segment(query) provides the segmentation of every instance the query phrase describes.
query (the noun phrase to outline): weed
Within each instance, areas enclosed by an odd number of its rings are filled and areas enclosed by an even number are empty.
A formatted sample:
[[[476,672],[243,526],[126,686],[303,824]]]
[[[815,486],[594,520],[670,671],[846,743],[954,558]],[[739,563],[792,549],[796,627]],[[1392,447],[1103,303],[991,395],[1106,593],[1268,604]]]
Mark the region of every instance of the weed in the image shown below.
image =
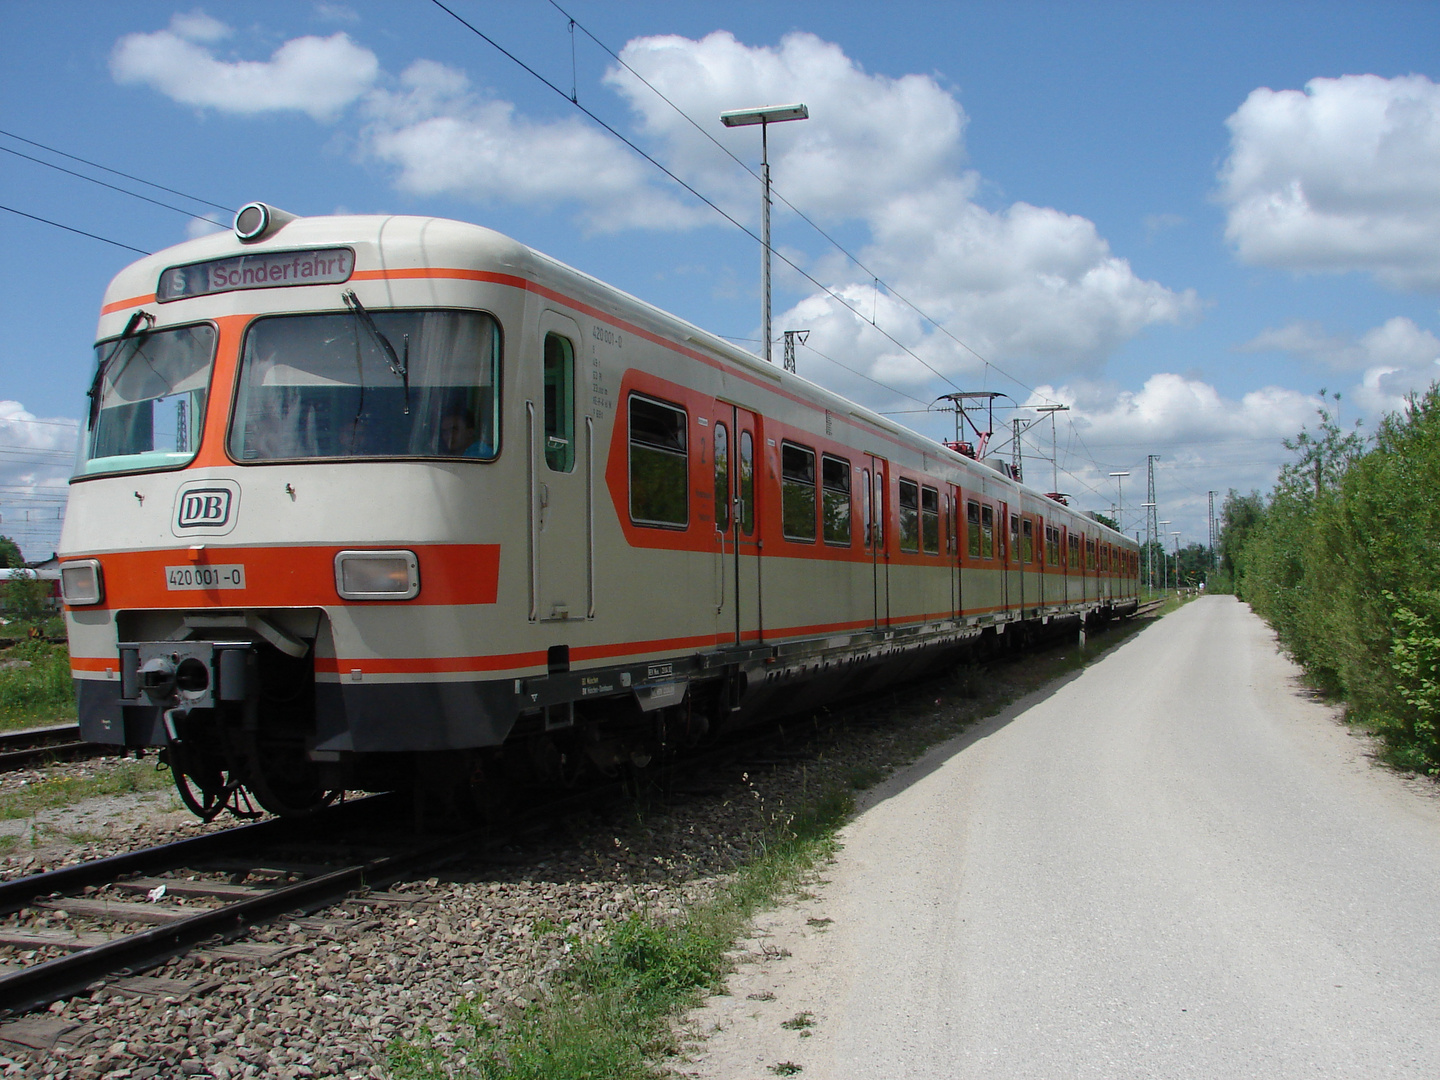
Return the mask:
[[[14,729],[74,719],[76,714],[74,693],[68,653],[64,646],[54,645],[42,639],[32,639],[19,642],[3,653],[3,660],[19,662],[14,666],[0,668],[0,729]]]
[[[44,778],[0,796],[0,819],[9,820],[30,817],[39,811],[67,806],[95,797],[158,790],[171,784],[169,770],[163,767],[157,768],[149,761],[122,761],[89,777],[57,775]]]
[[[787,1030],[799,1031],[810,1028],[814,1026],[814,1020],[813,1013],[807,1011],[799,1013],[794,1017],[781,1023],[781,1027]]]
[[[770,1067],[769,1070],[772,1074],[779,1076],[788,1076],[795,1075],[803,1071],[801,1066],[793,1062],[785,1061]]]

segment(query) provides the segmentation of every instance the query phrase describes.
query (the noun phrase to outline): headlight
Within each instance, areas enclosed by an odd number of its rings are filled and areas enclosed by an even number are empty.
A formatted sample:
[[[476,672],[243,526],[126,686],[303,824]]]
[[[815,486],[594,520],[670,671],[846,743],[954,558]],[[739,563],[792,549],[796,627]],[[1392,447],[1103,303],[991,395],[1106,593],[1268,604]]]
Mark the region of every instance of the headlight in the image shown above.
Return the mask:
[[[61,569],[61,590],[64,603],[69,606],[82,606],[98,604],[103,598],[103,579],[99,560],[90,559],[64,563]]]
[[[335,575],[337,591],[342,598],[349,600],[408,600],[419,594],[418,559],[413,552],[400,550],[395,551],[340,551],[335,558]]]

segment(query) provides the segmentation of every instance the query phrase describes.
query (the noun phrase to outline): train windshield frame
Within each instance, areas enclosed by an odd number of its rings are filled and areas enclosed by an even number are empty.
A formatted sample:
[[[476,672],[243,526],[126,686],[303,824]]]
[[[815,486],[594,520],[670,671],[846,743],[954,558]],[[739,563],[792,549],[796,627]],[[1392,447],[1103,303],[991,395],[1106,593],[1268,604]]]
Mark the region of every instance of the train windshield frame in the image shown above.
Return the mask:
[[[96,368],[90,417],[78,447],[76,480],[95,475],[183,468],[195,457],[201,441],[218,336],[215,325],[207,322],[149,330],[102,341],[96,344]]]
[[[227,446],[230,458],[243,465],[278,462],[430,458],[491,461],[500,453],[501,331],[498,321],[487,312],[466,309],[406,308],[260,316],[248,324],[241,352]]]

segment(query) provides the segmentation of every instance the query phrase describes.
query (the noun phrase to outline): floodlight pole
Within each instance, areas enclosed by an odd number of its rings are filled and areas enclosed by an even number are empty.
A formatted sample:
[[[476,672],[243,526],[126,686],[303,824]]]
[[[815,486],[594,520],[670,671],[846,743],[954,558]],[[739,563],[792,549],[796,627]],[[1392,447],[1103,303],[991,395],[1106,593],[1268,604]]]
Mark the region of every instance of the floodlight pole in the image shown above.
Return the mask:
[[[1110,477],[1116,480],[1118,505],[1116,516],[1116,526],[1117,530],[1123,532],[1123,478],[1130,475],[1129,471],[1109,472]]]
[[[768,123],[808,119],[808,108],[803,104],[731,111],[720,114],[721,122],[728,127],[760,125],[762,129],[762,164],[761,175],[763,187],[762,221],[761,311],[765,361],[772,362],[771,321],[771,181],[768,160]]]

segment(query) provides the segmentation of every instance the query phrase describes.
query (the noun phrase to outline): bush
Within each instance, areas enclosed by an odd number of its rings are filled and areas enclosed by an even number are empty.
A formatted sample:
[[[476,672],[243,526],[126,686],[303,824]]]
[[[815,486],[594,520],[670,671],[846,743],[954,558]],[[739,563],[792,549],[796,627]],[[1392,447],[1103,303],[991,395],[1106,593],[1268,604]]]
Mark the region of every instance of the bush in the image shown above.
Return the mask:
[[[1238,592],[1274,627],[1280,639],[1320,690],[1347,700],[1352,718],[1372,726],[1389,744],[1391,761],[1426,772],[1440,773],[1440,746],[1436,737],[1440,700],[1440,506],[1433,494],[1440,482],[1440,388],[1433,386],[1424,396],[1412,399],[1406,412],[1384,418],[1368,451],[1355,433],[1343,433],[1324,409],[1319,436],[1304,434],[1287,444],[1297,455],[1258,514],[1236,514],[1246,527],[1221,541],[1227,563],[1235,568]],[[1226,499],[1227,523],[1233,500]]]

